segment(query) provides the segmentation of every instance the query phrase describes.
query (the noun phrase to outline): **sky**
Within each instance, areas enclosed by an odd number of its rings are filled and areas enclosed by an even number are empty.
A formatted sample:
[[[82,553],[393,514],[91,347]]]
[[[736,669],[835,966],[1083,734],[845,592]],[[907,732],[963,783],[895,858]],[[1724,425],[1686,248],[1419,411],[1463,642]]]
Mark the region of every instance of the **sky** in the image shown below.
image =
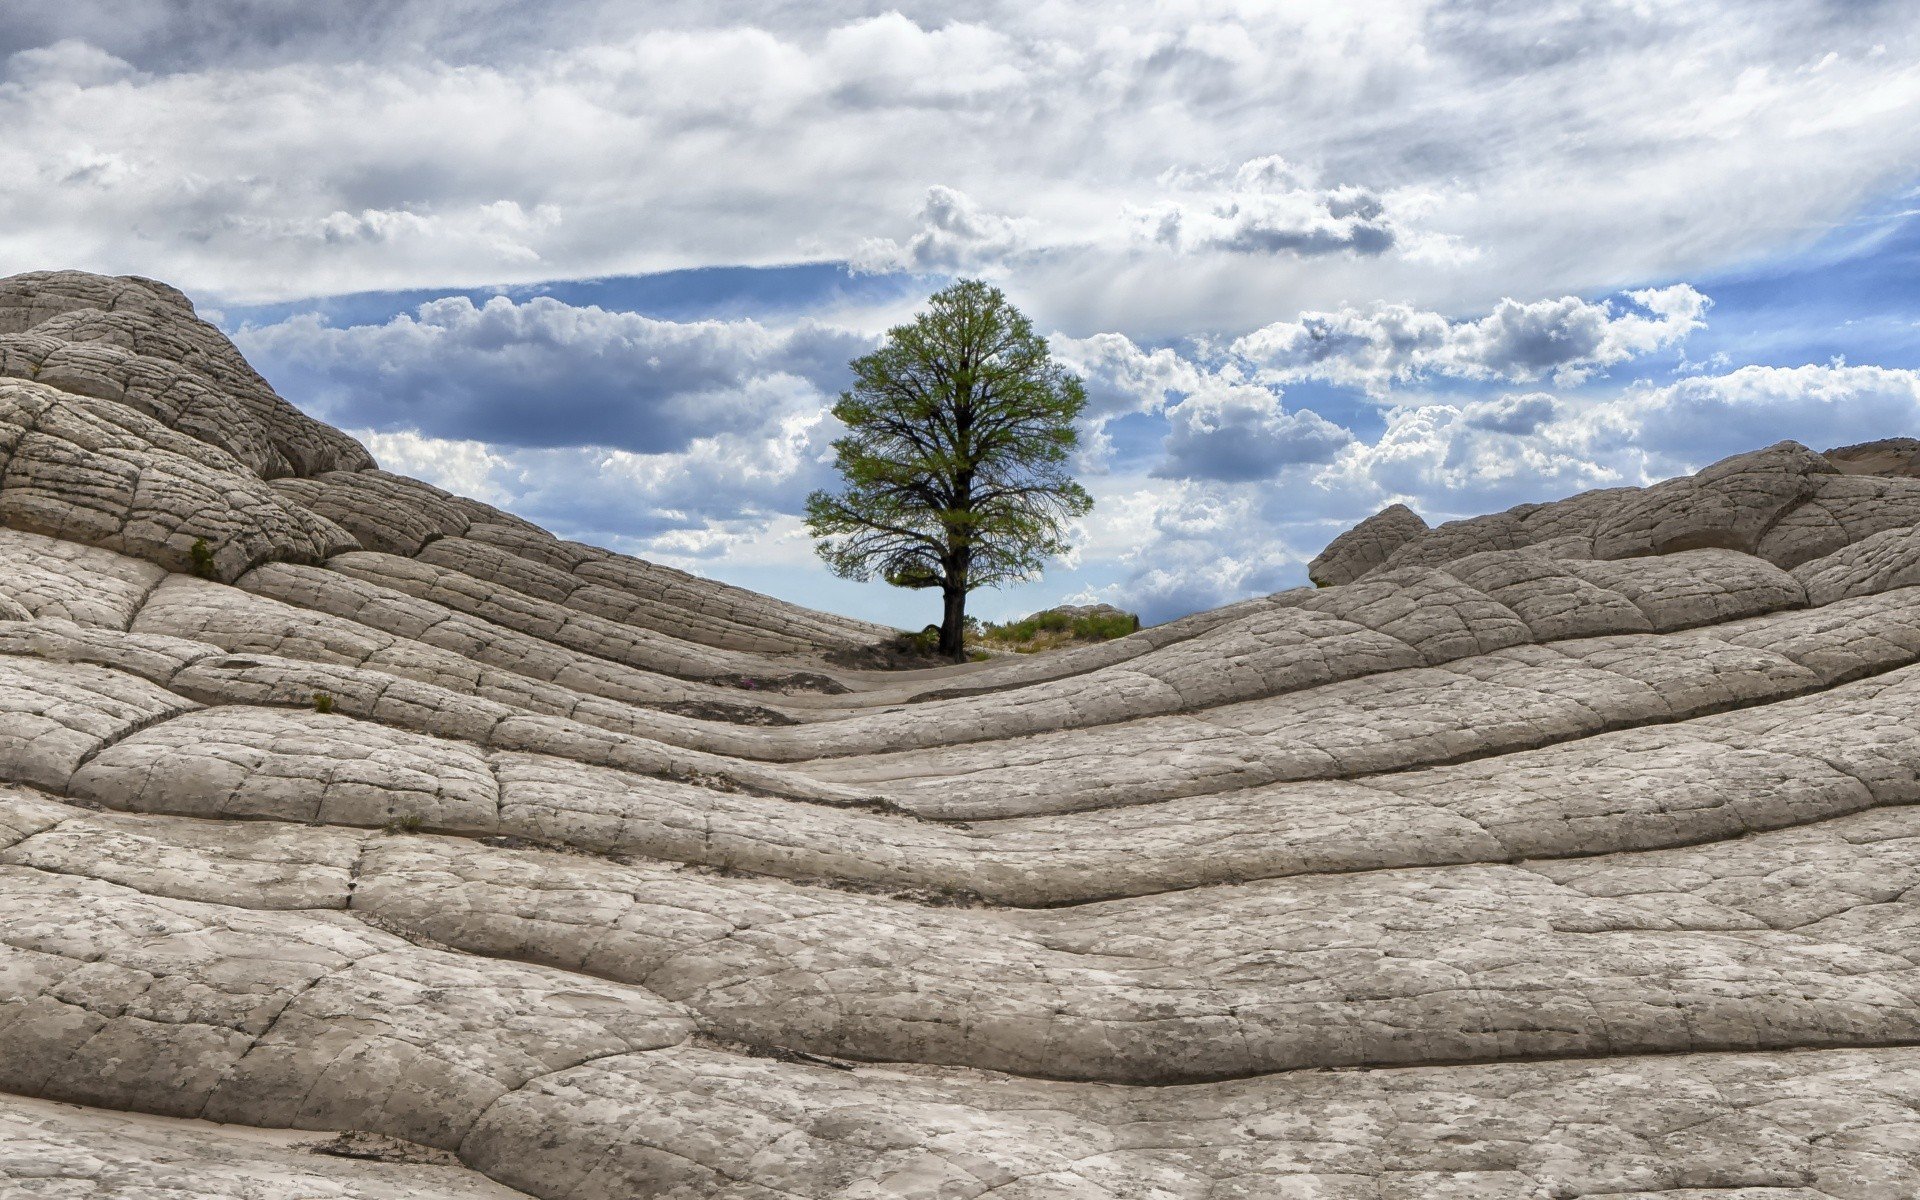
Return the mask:
[[[1089,387],[1076,471],[1097,502],[1066,556],[1035,581],[974,595],[972,612],[1001,620],[1062,602],[1112,602],[1154,621],[1305,582],[1305,564],[1340,530],[1397,501],[1434,523],[1600,487],[1645,484],[1789,437],[1819,448],[1920,432],[1920,21],[1906,0],[1260,0],[869,4],[591,0],[68,0],[0,9],[0,274],[51,267],[149,275],[183,287],[287,399],[365,440],[384,466],[511,509],[560,533],[823,608],[916,628],[937,618],[937,597],[832,578],[798,518],[807,492],[832,485],[830,406],[857,357],[954,277],[985,277],[1004,289]]]

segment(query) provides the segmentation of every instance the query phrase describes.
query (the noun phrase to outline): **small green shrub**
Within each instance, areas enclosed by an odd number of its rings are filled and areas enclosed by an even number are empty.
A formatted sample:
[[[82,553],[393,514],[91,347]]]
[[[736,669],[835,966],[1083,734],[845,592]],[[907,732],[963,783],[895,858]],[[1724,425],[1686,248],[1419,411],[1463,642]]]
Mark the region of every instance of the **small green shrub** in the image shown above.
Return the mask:
[[[1049,611],[1015,622],[985,625],[978,640],[1017,647],[1040,640],[1055,644],[1065,640],[1102,641],[1126,636],[1139,630],[1140,624],[1137,614],[1103,613],[1076,617],[1066,613]],[[1063,634],[1065,638],[1043,636]]]
[[[938,653],[940,630],[938,626],[930,624],[917,633],[900,635],[898,643],[900,650],[909,653],[930,655]]]
[[[189,553],[193,574],[199,578],[212,580],[216,578],[215,557],[213,550],[204,538],[196,538],[192,544]]]
[[[1135,614],[1120,615],[1098,615],[1079,618],[1071,623],[1074,637],[1095,640],[1109,640],[1126,636],[1139,630],[1139,617]]]
[[[1031,640],[1039,631],[1039,625],[1033,620],[1029,619],[1002,625],[990,624],[986,626],[984,636],[991,640],[1005,642],[1021,642]]]
[[[333,713],[336,698],[328,692],[315,692],[312,697],[312,704],[315,712],[324,715]]]
[[[419,833],[423,827],[423,822],[420,816],[416,814],[410,813],[403,816],[399,816],[391,819],[383,826],[383,831],[389,834],[412,834]]]

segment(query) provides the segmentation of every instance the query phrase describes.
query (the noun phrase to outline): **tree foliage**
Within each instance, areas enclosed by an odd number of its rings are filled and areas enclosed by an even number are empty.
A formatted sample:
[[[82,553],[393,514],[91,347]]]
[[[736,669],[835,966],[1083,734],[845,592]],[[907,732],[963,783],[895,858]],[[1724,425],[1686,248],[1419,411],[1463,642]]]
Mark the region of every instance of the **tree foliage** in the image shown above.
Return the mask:
[[[844,489],[809,496],[806,517],[821,557],[839,576],[856,579],[881,578],[897,587],[941,589],[945,601],[939,649],[959,658],[966,594],[974,588],[1033,578],[1047,560],[1067,551],[1067,524],[1091,510],[1091,497],[1066,474],[1086,396],[1079,378],[1051,359],[1046,342],[996,287],[965,279],[933,295],[926,311],[889,332],[881,348],[850,363],[856,381],[831,410],[848,432],[833,443]]]

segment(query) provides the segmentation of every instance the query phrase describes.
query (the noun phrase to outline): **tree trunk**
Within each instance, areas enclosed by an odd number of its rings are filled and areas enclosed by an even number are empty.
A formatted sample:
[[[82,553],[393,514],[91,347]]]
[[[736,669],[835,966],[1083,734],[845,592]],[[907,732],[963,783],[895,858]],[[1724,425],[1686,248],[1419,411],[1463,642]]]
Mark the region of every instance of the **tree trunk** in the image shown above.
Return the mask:
[[[964,588],[949,586],[944,589],[944,610],[938,646],[938,653],[957,662],[965,660],[964,627],[966,592]]]

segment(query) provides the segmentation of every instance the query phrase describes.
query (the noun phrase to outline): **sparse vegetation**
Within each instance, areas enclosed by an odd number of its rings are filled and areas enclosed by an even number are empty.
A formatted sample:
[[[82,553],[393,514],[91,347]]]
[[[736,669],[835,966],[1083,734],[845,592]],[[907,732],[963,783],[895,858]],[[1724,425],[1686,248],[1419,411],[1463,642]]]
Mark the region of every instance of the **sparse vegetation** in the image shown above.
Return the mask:
[[[390,818],[383,827],[383,832],[390,835],[413,834],[419,833],[423,828],[423,822],[420,816],[412,813]]]
[[[1103,614],[1075,617],[1056,611],[1049,611],[1013,623],[985,625],[982,635],[984,640],[996,642],[1031,642],[1043,633],[1065,634],[1068,639],[1096,641],[1109,640],[1131,634],[1139,629],[1138,616],[1131,614]]]
[[[205,538],[196,538],[190,548],[189,554],[193,574],[199,578],[212,580],[217,578],[214,552]]]
[[[940,626],[929,624],[919,632],[902,634],[897,640],[897,647],[902,653],[910,655],[933,656],[939,654]]]
[[[1137,632],[1141,626],[1137,615],[1106,606],[1097,606],[1088,609],[1059,608],[1037,613],[1017,621],[1001,624],[987,623],[969,640],[993,650],[1033,653],[1073,643],[1107,641]]]
[[[312,705],[315,712],[324,715],[334,712],[335,698],[330,692],[313,692],[312,699]]]

